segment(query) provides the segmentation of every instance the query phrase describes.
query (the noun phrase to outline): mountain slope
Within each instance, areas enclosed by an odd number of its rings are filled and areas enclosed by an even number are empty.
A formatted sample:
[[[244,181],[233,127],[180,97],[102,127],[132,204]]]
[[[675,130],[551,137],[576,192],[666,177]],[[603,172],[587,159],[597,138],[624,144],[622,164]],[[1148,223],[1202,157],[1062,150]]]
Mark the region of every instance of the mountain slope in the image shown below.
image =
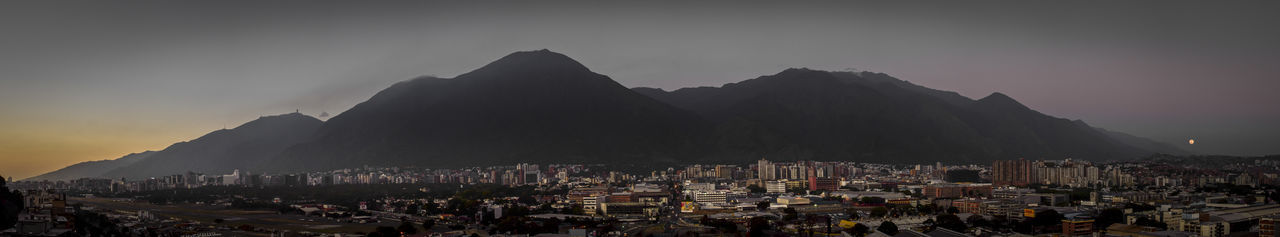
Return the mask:
[[[279,115],[265,116],[232,129],[217,130],[194,140],[174,144],[135,163],[112,170],[102,176],[111,178],[124,177],[133,179],[178,174],[193,172],[211,174],[224,174],[236,169],[259,172],[274,171],[260,168],[257,165],[268,160],[287,147],[301,142],[315,131],[323,122],[315,118],[297,113]]]
[[[40,175],[25,179],[25,181],[63,181],[84,178],[99,178],[108,172],[121,167],[127,166],[152,155],[156,151],[145,151],[145,152],[129,154],[116,159],[95,161],[88,161],[79,163],[54,171]]]
[[[927,162],[943,160],[957,162],[984,162],[994,159],[1034,158],[1123,159],[1140,157],[1151,152],[1122,143],[1082,122],[1051,117],[1035,111],[1000,93],[975,101],[951,92],[930,89],[876,73],[829,72],[804,69],[790,69],[777,74],[717,87],[686,88],[669,92],[650,88],[635,88],[637,92],[698,113],[716,123],[718,152],[722,159],[753,155],[787,159],[848,160],[890,162]]]
[[[1146,138],[1133,135],[1126,133],[1099,128],[1094,128],[1101,132],[1109,135],[1116,140],[1123,143],[1137,148],[1162,154],[1175,155],[1193,155],[1193,153],[1170,144],[1159,142]]]
[[[425,77],[399,83],[378,93],[370,99],[327,121],[310,142],[291,147],[268,167],[293,170],[379,165],[467,166],[526,162],[575,162],[590,163],[633,162],[641,159],[676,161],[694,153],[705,123],[698,116],[631,91],[607,77],[590,71],[586,67],[562,54],[541,50],[513,53],[480,68],[452,79]]]

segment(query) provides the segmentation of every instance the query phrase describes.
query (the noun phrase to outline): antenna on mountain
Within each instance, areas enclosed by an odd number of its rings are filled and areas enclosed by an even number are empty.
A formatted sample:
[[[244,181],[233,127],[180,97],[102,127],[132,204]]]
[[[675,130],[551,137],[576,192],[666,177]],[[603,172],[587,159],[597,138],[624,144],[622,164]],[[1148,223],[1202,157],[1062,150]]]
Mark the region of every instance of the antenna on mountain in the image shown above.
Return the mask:
[[[300,113],[300,110],[299,109],[295,109],[295,113]]]

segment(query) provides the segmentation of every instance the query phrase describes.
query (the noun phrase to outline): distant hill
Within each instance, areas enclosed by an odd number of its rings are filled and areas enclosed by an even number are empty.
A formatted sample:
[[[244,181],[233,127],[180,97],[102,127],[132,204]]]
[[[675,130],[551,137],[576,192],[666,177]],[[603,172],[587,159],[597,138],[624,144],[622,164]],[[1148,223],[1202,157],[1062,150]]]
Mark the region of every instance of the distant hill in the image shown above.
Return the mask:
[[[73,180],[83,178],[100,178],[109,171],[132,164],[149,156],[155,153],[155,151],[147,151],[138,153],[132,153],[116,159],[93,161],[88,161],[79,163],[48,173],[25,179],[23,181],[62,181]]]
[[[237,169],[248,171],[263,172],[271,170],[259,168],[258,165],[269,160],[287,147],[298,143],[309,137],[323,122],[315,118],[297,113],[291,113],[274,116],[265,116],[231,129],[224,129],[215,131],[190,141],[177,143],[131,164],[114,169],[101,176],[115,178],[123,177],[133,179],[186,173],[187,171],[208,174],[225,174]]]

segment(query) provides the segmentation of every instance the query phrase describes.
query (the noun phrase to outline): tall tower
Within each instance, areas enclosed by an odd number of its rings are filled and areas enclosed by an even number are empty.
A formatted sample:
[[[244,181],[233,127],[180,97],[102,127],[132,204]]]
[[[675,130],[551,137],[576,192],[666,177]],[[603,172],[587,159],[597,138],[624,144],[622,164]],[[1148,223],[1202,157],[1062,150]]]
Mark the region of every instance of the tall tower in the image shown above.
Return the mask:
[[[764,180],[772,180],[776,179],[776,169],[773,164],[769,161],[762,158],[758,161],[757,166],[757,175],[759,179]]]
[[[1024,159],[1020,159],[1018,160],[998,160],[993,162],[992,171],[992,177],[994,185],[1001,186],[1026,186],[1031,184],[1034,176],[1032,166],[1032,162]]]

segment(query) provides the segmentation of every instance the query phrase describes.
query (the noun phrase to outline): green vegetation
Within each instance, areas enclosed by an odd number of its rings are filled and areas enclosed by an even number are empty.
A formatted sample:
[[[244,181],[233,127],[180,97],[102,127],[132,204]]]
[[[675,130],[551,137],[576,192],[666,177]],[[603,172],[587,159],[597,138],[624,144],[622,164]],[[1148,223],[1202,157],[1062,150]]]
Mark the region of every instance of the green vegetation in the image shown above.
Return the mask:
[[[22,194],[18,192],[9,190],[2,176],[0,179],[0,230],[11,228],[18,222],[18,215],[24,207],[24,203]]]

